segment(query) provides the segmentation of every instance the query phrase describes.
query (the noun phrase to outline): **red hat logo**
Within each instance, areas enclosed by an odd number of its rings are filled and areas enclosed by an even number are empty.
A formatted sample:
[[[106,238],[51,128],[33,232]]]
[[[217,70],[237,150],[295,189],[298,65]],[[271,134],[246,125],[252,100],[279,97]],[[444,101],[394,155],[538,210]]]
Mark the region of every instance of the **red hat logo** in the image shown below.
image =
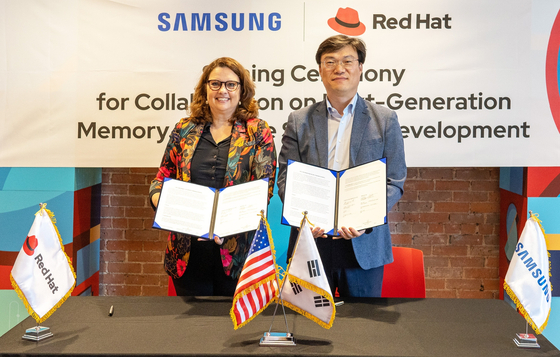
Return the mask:
[[[553,119],[560,134],[560,80],[559,82],[560,66],[558,60],[560,56],[560,11],[557,15],[551,30],[547,51],[546,64],[546,81],[549,104]]]
[[[365,25],[359,21],[358,11],[348,7],[346,8],[339,8],[336,17],[328,19],[328,25],[334,30],[345,35],[356,36],[363,34],[365,31]]]
[[[27,237],[23,245],[23,249],[25,253],[29,256],[32,256],[34,253],[34,251],[38,244],[38,241],[34,235],[32,236],[27,236]]]

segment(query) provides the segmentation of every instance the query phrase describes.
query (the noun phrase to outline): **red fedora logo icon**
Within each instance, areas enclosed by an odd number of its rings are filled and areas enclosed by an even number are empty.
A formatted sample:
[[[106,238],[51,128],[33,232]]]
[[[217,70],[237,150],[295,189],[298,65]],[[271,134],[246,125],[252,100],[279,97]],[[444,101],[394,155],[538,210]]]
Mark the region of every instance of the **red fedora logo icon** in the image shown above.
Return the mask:
[[[23,247],[24,252],[29,256],[32,256],[34,253],[35,248],[38,246],[38,241],[34,235],[30,236],[27,236],[25,241]]]
[[[336,17],[328,19],[328,25],[334,30],[345,35],[356,36],[363,34],[365,31],[365,25],[359,21],[358,11],[348,7],[346,8],[339,8]]]

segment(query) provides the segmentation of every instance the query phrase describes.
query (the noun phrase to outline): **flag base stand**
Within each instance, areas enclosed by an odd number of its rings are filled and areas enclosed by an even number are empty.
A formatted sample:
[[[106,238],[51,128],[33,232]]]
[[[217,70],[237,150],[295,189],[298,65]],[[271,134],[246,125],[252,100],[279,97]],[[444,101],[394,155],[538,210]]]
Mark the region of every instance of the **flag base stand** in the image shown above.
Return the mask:
[[[22,336],[22,339],[33,341],[39,341],[53,336],[54,335],[50,332],[50,328],[41,326],[37,326],[32,328],[27,329],[25,334],[26,335]]]
[[[533,334],[523,333],[517,333],[517,338],[513,339],[514,343],[516,344],[518,348],[540,348],[540,346],[537,341],[537,339]]]
[[[525,333],[517,333],[516,336],[518,337],[513,339],[514,343],[516,344],[518,348],[523,348],[540,349],[540,345],[538,344],[537,339],[535,335],[529,333],[529,325],[527,320],[526,322],[526,326]]]
[[[296,346],[296,342],[294,337],[292,333],[267,332],[265,332],[259,343],[260,346]]]

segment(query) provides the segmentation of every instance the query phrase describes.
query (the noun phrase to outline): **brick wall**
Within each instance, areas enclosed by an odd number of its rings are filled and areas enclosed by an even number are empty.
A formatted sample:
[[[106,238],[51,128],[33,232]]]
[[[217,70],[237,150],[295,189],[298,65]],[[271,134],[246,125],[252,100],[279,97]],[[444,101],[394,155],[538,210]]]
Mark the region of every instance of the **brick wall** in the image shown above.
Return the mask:
[[[163,269],[163,257],[167,236],[166,232],[152,229],[153,217],[154,213],[148,201],[149,184],[158,169],[117,168],[103,169],[102,178],[100,278],[100,295],[166,295],[168,278]]]
[[[427,297],[450,298],[498,298],[499,285],[498,270],[499,226],[499,168],[409,168],[404,196],[388,215],[394,245],[418,248],[424,251]],[[101,222],[100,295],[166,295],[168,278],[162,267],[167,234],[151,228],[153,216],[147,194],[150,182],[157,168],[103,168]]]

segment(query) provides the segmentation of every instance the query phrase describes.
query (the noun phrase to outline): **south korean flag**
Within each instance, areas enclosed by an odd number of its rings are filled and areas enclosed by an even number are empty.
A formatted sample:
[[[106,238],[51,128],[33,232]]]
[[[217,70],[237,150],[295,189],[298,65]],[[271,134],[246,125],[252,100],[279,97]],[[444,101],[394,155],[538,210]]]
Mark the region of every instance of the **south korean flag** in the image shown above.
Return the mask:
[[[283,289],[280,295],[280,298],[286,306],[316,322],[321,326],[327,329],[331,327],[335,317],[335,306],[330,288],[308,221],[304,218],[292,258],[282,282]]]

